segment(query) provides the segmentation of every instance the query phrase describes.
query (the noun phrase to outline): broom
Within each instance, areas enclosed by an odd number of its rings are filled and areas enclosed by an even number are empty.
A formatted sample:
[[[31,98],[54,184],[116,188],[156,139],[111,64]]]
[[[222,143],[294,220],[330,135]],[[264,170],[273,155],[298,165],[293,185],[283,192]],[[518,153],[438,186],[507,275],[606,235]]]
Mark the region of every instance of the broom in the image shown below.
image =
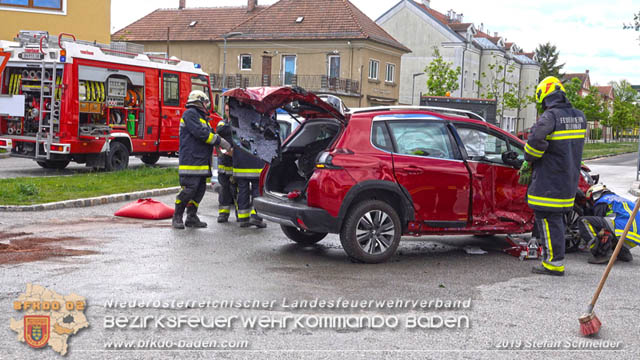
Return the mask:
[[[596,334],[600,330],[601,322],[595,314],[594,311],[594,307],[603,288],[609,274],[625,241],[628,232],[635,219],[637,213],[640,207],[640,199],[636,199],[635,206],[629,219],[626,224],[625,228],[621,237],[618,242],[601,279],[585,314],[584,314],[579,318],[581,335],[587,336]]]

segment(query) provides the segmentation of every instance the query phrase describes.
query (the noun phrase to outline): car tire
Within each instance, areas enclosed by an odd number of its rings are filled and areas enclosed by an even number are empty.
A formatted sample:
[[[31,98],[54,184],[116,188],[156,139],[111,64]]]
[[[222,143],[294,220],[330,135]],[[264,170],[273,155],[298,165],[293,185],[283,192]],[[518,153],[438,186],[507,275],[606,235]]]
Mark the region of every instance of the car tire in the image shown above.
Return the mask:
[[[107,155],[105,170],[110,171],[117,171],[126,169],[128,167],[129,157],[129,152],[126,146],[119,142],[111,142],[109,151]]]
[[[145,164],[148,165],[152,165],[156,164],[159,161],[160,155],[156,153],[152,154],[146,154],[141,157],[141,161]]]
[[[43,161],[37,161],[37,164],[43,168],[48,169],[56,169],[61,170],[67,167],[70,162],[69,160],[47,160]]]
[[[357,261],[367,263],[378,263],[385,262],[394,255],[398,247],[402,234],[402,229],[400,219],[395,209],[387,203],[377,200],[371,200],[359,203],[352,208],[347,215],[340,234],[340,240],[345,251],[351,258]]]
[[[299,229],[291,226],[281,225],[281,228],[284,234],[291,240],[299,244],[304,245],[312,245],[320,241],[326,237],[327,233],[321,233],[308,231]]]

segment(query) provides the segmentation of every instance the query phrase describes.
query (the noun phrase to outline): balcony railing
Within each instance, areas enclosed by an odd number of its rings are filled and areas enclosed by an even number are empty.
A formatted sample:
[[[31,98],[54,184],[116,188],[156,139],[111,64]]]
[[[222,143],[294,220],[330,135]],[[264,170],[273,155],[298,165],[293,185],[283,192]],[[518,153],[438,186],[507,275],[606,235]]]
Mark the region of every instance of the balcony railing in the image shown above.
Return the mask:
[[[329,77],[325,75],[287,75],[284,77],[280,75],[236,74],[227,74],[226,79],[226,84],[222,84],[223,78],[222,74],[210,74],[211,85],[213,89],[218,90],[222,88],[272,86],[286,86],[284,85],[298,86],[310,91],[317,92],[329,92],[350,95],[360,95],[361,90],[359,81],[349,79]]]

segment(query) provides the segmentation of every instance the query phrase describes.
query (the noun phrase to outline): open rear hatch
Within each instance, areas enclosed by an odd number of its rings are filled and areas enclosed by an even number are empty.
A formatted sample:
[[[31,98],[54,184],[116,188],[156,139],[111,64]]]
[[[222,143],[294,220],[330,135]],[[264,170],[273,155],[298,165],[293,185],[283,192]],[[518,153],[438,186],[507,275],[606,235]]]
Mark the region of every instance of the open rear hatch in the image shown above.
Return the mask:
[[[223,95],[229,98],[229,117],[234,133],[234,143],[270,164],[269,172],[265,180],[265,191],[275,195],[283,195],[294,190],[304,193],[306,184],[313,173],[317,156],[331,145],[346,124],[345,114],[316,95],[298,87],[259,87],[257,88],[238,88],[227,91]],[[281,144],[278,124],[275,113],[278,108],[283,109],[302,124]]]

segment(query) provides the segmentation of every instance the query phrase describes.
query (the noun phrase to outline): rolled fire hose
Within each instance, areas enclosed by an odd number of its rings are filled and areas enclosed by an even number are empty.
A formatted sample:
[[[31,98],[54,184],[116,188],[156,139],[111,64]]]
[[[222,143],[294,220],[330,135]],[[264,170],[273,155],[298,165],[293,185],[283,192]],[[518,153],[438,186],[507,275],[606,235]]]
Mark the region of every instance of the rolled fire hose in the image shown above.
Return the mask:
[[[38,79],[42,79],[42,72],[40,71],[36,71],[36,75],[35,78]]]
[[[21,135],[22,133],[22,131],[19,127],[17,130],[16,128],[16,133],[17,135]]]
[[[30,77],[29,76],[29,70],[26,70],[26,69],[22,71],[22,76],[26,78]]]
[[[15,131],[16,130],[12,127],[9,127],[7,130],[8,135],[13,135]]]
[[[45,71],[44,74],[45,79],[51,79],[51,75],[49,71]]]
[[[31,70],[29,73],[29,77],[33,79],[34,78],[36,77],[36,72],[35,70]]]

